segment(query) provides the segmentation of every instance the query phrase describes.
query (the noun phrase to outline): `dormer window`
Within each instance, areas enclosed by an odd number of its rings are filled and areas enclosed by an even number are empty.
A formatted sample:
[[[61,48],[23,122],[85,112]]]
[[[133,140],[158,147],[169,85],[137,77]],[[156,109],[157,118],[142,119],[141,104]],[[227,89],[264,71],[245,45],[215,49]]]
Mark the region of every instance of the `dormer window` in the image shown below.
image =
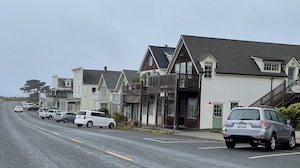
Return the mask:
[[[211,62],[205,62],[205,68],[204,77],[207,78],[212,78],[212,71],[213,67],[212,69],[213,63]]]
[[[280,72],[280,63],[276,62],[264,62],[264,71],[269,72]]]

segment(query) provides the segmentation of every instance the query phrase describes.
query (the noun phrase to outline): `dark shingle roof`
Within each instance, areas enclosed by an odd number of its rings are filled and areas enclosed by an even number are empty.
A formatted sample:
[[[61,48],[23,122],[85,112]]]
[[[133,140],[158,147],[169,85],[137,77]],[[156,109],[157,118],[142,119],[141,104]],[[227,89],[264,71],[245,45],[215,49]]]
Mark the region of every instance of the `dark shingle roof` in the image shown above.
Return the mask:
[[[97,85],[99,81],[101,74],[105,71],[99,70],[89,70],[83,69],[83,84],[90,84]]]
[[[137,70],[123,70],[124,73],[129,83],[131,83],[133,79],[139,78],[139,72],[138,74]]]
[[[169,63],[169,61],[165,54],[165,52],[171,55],[173,55],[173,53],[175,50],[175,48],[171,47],[165,47],[153,46],[149,46],[151,51],[152,51],[153,55],[155,58],[158,64],[159,68],[167,68]]]
[[[252,75],[275,76],[287,76],[283,71],[279,74],[273,73],[267,73],[261,72],[255,62],[251,57],[252,56],[259,58],[268,58],[268,60],[272,60],[277,61],[282,60],[285,64],[294,57],[298,60],[300,60],[300,45],[291,45],[259,42],[245,41],[211,38],[182,35],[182,39],[186,45],[187,49],[191,55],[192,59],[196,62],[203,60],[206,54],[211,54],[218,61],[216,71],[218,73],[233,74]],[[197,66],[200,71],[199,66]]]
[[[115,89],[117,83],[121,73],[121,71],[108,71],[105,73],[103,73],[103,76],[105,80],[107,88],[110,89]]]

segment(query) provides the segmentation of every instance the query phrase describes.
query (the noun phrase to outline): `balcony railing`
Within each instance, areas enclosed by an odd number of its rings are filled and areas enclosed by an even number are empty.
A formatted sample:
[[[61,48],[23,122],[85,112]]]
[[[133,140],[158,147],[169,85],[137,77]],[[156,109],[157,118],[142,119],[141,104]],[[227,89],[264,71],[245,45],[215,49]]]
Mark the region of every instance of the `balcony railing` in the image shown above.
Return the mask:
[[[146,89],[155,90],[172,89],[179,88],[183,89],[192,88],[198,88],[199,84],[199,77],[198,75],[184,74],[168,74],[170,75],[166,75],[152,76],[148,77],[148,88]]]
[[[141,94],[142,90],[144,91],[146,90],[145,87],[144,88],[142,82],[137,82],[135,83],[127,84],[123,85],[123,94]]]

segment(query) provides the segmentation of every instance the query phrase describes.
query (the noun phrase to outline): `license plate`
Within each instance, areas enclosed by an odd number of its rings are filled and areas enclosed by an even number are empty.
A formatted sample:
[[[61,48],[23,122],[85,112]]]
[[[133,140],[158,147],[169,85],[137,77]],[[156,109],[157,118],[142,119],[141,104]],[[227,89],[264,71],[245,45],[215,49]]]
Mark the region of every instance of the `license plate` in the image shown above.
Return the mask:
[[[242,123],[240,123],[239,125],[238,123],[238,128],[246,128],[246,124]]]

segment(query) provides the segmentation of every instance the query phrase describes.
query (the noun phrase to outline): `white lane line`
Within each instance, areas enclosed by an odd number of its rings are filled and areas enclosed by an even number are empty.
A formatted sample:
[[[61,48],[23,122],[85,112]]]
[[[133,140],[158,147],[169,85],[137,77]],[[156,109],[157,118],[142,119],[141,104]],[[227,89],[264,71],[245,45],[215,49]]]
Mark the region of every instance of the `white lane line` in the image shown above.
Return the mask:
[[[214,142],[212,141],[205,141],[193,140],[177,139],[166,139],[162,138],[156,139],[148,138],[144,138],[142,139],[155,142],[162,143],[166,143],[164,144],[170,143],[168,144],[173,143],[186,143],[201,142]]]
[[[84,143],[82,141],[72,138],[68,138],[71,140],[78,143]]]
[[[226,146],[222,146],[220,147],[206,147],[198,148],[199,150],[203,150],[216,149],[221,149],[228,148]],[[234,148],[246,148],[250,146],[248,146],[237,146]]]
[[[296,152],[292,153],[285,153],[277,154],[265,155],[257,156],[249,157],[249,159],[256,159],[263,158],[274,157],[283,156],[296,155],[300,155],[300,152]]]
[[[52,134],[60,136],[59,135],[59,134],[55,132],[51,132]]]

